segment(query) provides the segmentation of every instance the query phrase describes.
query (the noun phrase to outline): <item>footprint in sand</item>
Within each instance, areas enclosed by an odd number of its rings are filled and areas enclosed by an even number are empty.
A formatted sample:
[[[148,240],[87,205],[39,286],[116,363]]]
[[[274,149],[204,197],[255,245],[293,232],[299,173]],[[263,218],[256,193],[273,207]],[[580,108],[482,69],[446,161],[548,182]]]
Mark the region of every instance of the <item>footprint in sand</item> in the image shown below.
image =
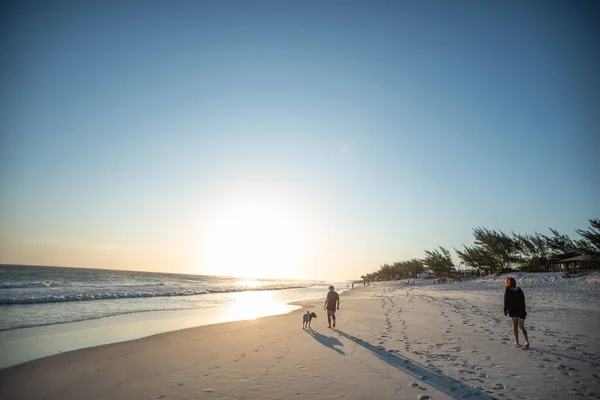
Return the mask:
[[[565,375],[572,375],[572,372],[578,371],[577,370],[568,365],[564,364],[560,364],[556,366],[560,374]]]

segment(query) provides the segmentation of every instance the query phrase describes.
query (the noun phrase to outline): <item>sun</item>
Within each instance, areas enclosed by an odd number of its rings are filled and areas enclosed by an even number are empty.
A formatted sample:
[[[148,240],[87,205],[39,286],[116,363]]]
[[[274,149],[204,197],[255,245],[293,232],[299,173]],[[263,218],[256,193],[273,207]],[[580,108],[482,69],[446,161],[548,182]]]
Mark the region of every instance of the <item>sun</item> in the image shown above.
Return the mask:
[[[304,234],[301,221],[288,211],[277,205],[266,202],[244,202],[225,206],[208,221],[203,237],[201,269],[204,273],[212,275],[273,279],[281,278],[298,279],[305,261]]]

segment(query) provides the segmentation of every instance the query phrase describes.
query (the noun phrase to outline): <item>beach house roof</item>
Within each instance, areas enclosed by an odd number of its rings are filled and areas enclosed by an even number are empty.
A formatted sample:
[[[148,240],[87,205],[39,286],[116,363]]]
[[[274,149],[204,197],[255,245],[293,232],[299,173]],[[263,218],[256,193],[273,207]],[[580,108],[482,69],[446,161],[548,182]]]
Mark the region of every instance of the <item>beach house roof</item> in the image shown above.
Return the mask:
[[[585,255],[580,255],[576,256],[564,259],[558,261],[556,262],[562,263],[566,263],[580,261],[586,261],[590,260],[590,257]]]

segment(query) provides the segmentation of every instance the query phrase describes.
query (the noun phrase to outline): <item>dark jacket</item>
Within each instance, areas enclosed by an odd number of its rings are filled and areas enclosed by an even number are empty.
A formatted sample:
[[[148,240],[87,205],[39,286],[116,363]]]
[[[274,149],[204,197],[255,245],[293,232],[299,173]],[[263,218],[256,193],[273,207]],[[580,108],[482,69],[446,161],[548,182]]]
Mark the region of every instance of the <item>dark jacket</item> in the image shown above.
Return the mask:
[[[513,317],[525,318],[527,314],[526,311],[525,299],[523,291],[518,287],[514,288],[506,288],[504,298],[504,314]]]

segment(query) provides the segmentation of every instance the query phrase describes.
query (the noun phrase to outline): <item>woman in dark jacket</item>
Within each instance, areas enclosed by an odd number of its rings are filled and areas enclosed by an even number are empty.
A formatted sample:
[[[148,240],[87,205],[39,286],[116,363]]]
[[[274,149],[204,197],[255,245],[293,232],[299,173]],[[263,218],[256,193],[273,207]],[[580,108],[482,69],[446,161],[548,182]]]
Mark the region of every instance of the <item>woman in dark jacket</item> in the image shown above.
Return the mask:
[[[505,282],[506,290],[505,288],[504,303],[504,314],[510,316],[513,322],[514,334],[517,347],[519,343],[518,329],[520,328],[525,339],[525,348],[530,348],[530,343],[528,340],[527,332],[524,326],[524,321],[527,315],[526,310],[525,299],[523,291],[518,287],[516,287],[516,280],[513,278],[507,278]]]

